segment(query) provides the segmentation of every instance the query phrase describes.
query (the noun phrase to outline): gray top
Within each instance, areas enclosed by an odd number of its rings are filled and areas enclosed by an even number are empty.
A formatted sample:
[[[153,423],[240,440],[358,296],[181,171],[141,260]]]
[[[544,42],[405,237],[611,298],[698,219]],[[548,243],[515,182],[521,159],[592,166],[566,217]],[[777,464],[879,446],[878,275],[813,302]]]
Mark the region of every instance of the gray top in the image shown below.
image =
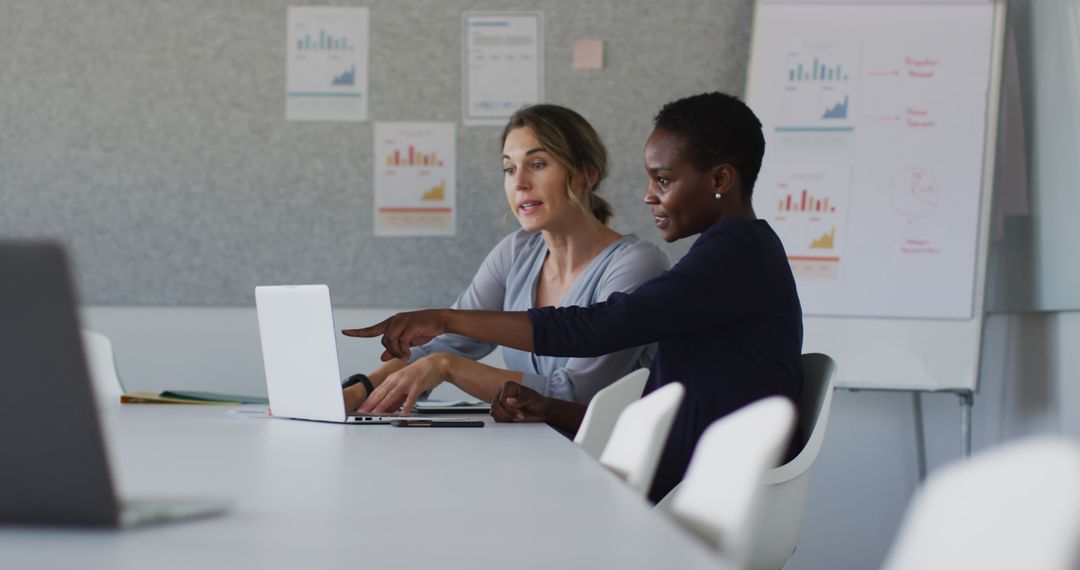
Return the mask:
[[[457,309],[523,311],[535,307],[536,285],[548,250],[541,234],[519,230],[504,237],[488,255],[468,287],[452,306]],[[627,349],[596,358],[575,358],[544,356],[504,347],[503,358],[508,369],[524,373],[523,384],[547,396],[586,404],[597,391],[624,375],[640,367],[649,367],[655,349],[654,344]],[[558,306],[582,306],[604,301],[614,292],[631,292],[641,284],[657,276],[670,266],[666,255],[653,244],[640,240],[635,235],[625,235],[600,252],[576,280]],[[496,346],[453,334],[444,334],[419,347],[412,348],[412,360],[434,353],[451,353],[477,360],[489,354]]]

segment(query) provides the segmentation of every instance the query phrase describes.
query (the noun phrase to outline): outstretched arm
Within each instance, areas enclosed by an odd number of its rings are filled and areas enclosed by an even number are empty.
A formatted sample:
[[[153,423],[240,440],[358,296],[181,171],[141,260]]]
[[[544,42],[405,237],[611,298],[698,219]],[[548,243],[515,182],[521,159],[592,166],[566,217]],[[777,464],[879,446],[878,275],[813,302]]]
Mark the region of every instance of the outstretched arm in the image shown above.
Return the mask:
[[[369,338],[382,335],[381,341],[385,350],[381,357],[385,361],[395,358],[408,358],[410,347],[424,344],[440,334],[455,333],[478,340],[531,352],[533,348],[532,327],[526,312],[480,311],[463,311],[448,309],[430,309],[397,314],[382,322],[366,328],[346,329],[341,332],[347,336]]]

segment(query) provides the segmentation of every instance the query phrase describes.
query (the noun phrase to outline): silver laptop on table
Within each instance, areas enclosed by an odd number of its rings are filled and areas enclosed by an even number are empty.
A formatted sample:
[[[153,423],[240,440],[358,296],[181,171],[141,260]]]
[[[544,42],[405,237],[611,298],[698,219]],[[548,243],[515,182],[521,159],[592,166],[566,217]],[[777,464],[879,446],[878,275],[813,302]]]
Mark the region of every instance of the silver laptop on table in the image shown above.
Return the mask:
[[[65,256],[60,245],[46,242],[0,242],[0,351],[0,523],[19,523],[119,527],[220,514],[228,505],[219,500],[120,500],[114,488],[92,386],[83,349],[72,284]]]
[[[346,413],[336,342],[337,329],[334,324],[330,294],[327,284],[311,285],[259,286],[255,290],[259,329],[270,407],[274,416],[315,421],[361,424],[387,424],[403,417],[396,415]],[[466,418],[431,418],[432,423],[461,421]]]

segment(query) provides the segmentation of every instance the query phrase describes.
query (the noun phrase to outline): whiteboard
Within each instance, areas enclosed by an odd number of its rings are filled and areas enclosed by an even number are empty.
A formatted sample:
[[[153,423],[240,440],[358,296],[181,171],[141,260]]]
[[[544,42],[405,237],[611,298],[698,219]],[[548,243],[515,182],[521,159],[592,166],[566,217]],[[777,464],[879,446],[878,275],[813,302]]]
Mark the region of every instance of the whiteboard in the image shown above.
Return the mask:
[[[983,298],[1004,5],[988,1],[951,3],[760,3],[757,8],[746,99],[762,119],[767,152],[755,190],[755,211],[776,229],[787,249],[805,312],[805,352],[827,352],[838,361],[838,385],[854,388],[940,390],[976,388],[982,329]]]

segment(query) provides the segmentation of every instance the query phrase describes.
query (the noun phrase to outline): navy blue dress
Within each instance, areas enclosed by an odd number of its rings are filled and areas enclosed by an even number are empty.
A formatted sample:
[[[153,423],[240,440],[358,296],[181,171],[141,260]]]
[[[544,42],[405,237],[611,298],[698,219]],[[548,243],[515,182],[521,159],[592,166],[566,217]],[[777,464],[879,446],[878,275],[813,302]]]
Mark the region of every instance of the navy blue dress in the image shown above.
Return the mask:
[[[604,302],[585,307],[537,308],[528,310],[534,337],[534,351],[540,355],[590,357],[656,341],[658,345],[645,395],[670,382],[682,382],[687,395],[677,414],[649,496],[655,502],[664,496],[682,479],[698,439],[711,422],[751,402],[773,395],[783,395],[795,400],[801,389],[802,314],[794,280],[782,243],[765,220],[721,220],[701,234],[684,257],[672,269],[647,282],[630,294],[614,293]]]

